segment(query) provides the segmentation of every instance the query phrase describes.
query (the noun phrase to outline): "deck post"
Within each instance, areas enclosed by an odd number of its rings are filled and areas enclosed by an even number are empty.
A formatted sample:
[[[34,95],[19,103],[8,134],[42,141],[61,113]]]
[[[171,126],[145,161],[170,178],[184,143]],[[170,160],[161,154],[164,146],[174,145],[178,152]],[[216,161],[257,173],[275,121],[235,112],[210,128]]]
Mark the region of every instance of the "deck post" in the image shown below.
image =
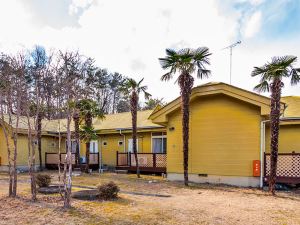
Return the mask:
[[[119,165],[118,160],[118,154],[119,154],[117,150],[116,152],[116,165],[118,166]]]
[[[45,168],[47,168],[47,152],[45,152]]]
[[[264,151],[264,169],[263,167],[264,173],[263,171],[264,177],[263,175],[264,179],[267,175],[266,172],[266,163],[267,165],[266,158],[266,154]],[[263,182],[264,184],[264,181]]]
[[[156,168],[156,154],[154,153],[152,153],[153,163],[153,167]]]
[[[129,163],[128,164],[130,168],[131,166],[131,153],[129,151]]]

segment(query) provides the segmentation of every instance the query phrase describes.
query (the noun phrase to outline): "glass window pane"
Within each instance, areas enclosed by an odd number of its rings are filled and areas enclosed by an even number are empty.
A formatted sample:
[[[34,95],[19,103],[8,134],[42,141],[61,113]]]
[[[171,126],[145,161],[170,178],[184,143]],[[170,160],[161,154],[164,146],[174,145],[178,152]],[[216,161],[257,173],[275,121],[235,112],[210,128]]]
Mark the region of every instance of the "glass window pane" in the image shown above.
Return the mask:
[[[152,141],[152,152],[155,153],[162,153],[162,139],[160,138],[153,138]]]

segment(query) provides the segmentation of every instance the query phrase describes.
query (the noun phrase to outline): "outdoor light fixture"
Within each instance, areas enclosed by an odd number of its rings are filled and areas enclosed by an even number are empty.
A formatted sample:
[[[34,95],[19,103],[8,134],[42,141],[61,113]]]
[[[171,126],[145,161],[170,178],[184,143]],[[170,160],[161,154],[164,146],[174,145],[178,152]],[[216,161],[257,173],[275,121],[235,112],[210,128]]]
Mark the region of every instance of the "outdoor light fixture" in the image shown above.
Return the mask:
[[[175,127],[169,127],[169,131],[174,131],[175,129]]]

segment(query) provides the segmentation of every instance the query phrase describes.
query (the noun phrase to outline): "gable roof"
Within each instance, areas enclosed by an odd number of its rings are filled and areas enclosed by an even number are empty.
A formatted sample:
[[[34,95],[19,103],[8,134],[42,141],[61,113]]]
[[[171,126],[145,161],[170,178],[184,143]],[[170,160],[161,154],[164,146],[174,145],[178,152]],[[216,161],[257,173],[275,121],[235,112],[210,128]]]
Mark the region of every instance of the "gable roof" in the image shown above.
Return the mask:
[[[239,88],[225,83],[219,82],[211,82],[192,88],[192,92],[190,97],[191,101],[195,98],[202,96],[206,96],[218,94],[223,94],[260,107],[261,111],[261,115],[268,115],[270,111],[270,98],[260,95],[256,93]],[[159,110],[155,111],[148,117],[158,124],[165,124],[167,121],[167,115],[177,109],[181,107],[181,98],[179,97],[174,100]],[[283,104],[284,107],[284,103]]]
[[[121,130],[128,129],[126,130],[132,129],[131,112],[125,112],[124,113],[106,114],[103,119],[95,118],[93,120],[93,124],[96,131],[105,130]],[[62,132],[66,132],[67,124],[67,119],[55,120],[50,120],[42,119],[42,135],[57,133],[60,131]],[[152,110],[148,110],[144,111],[138,111],[137,116],[137,128],[140,129],[160,128],[163,126],[156,124],[152,123],[152,121],[148,119],[149,116],[152,112]],[[20,116],[19,121],[19,132],[26,132],[28,128],[28,124],[27,117],[24,116]],[[17,120],[15,115],[12,115],[12,127],[16,130],[16,124]],[[8,115],[4,115],[4,121],[9,125],[9,119]],[[72,132],[74,129],[74,123],[72,119],[70,126]],[[30,117],[30,121],[32,128],[34,125],[34,119]],[[59,128],[60,125],[60,129]]]
[[[286,96],[281,98],[284,103],[286,103],[286,108],[284,112],[283,117],[300,117],[300,96]]]
[[[105,115],[105,119],[101,119],[95,118],[93,122],[93,123],[95,130],[115,130],[132,129],[132,124],[131,113],[129,112],[123,112],[125,113],[109,114]],[[152,122],[149,118],[149,117],[153,110],[147,110],[143,111],[138,111],[137,116],[137,128],[141,128],[145,129],[150,128],[159,128],[163,126],[161,126]]]

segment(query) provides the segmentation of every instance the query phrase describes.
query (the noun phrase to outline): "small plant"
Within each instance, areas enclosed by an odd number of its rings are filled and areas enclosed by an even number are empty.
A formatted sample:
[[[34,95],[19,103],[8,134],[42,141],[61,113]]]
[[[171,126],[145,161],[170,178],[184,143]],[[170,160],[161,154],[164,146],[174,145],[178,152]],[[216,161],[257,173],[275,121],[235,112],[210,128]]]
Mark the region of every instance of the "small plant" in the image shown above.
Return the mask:
[[[51,177],[49,175],[45,174],[37,174],[36,179],[36,184],[40,187],[48,187],[50,185],[51,181]]]
[[[109,183],[101,185],[98,186],[98,196],[100,199],[107,200],[116,199],[118,197],[118,193],[120,190],[118,186],[113,182],[109,182]]]

